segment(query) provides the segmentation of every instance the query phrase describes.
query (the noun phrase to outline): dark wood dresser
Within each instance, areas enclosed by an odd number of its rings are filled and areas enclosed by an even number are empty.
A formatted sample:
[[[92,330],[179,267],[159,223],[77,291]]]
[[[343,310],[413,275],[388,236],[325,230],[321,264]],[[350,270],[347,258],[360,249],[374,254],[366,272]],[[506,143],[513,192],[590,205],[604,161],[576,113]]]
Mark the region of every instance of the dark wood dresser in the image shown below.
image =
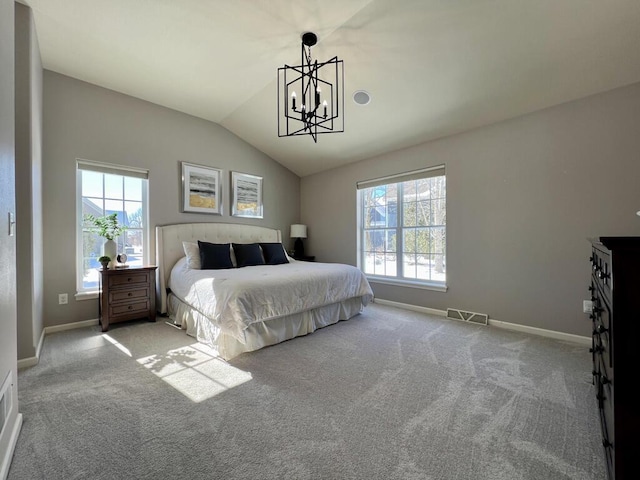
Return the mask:
[[[156,321],[155,290],[155,274],[156,266],[146,266],[142,267],[133,267],[122,269],[116,269],[100,270],[101,277],[101,290],[99,304],[99,315],[101,327],[103,332],[107,331],[110,324],[134,319],[147,318],[152,321]]]
[[[634,480],[640,478],[640,397],[634,394],[640,379],[640,237],[601,237],[591,240],[592,246],[591,264],[592,270],[590,290],[593,309],[590,315],[593,325],[592,343],[593,373],[600,415],[604,452],[610,480]]]

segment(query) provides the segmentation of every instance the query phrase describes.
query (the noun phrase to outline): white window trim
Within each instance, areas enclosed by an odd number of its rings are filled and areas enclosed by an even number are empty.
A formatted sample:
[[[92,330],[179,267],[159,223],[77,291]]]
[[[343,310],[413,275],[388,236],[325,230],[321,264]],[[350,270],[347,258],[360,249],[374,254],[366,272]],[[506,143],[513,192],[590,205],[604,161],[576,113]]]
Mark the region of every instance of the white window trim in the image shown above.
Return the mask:
[[[420,178],[427,178],[433,176],[446,176],[444,165],[439,165],[418,170],[357,182],[357,213],[356,217],[357,227],[356,246],[357,244],[357,267],[364,272],[363,233],[364,229],[362,225],[363,196],[360,191],[377,185],[382,185],[400,183],[404,181]],[[448,291],[448,274],[444,282],[440,282],[431,280],[411,279],[400,277],[383,276],[365,273],[369,281],[373,283],[414,288],[444,292]],[[398,222],[402,222],[402,214],[403,210],[398,205]],[[403,231],[402,226],[399,231]],[[445,223],[445,232],[447,227]],[[448,242],[448,234],[446,237]]]
[[[81,287],[83,280],[80,267],[83,262],[82,254],[83,242],[82,230],[83,226],[82,215],[82,170],[87,170],[133,177],[136,178],[146,179],[148,181],[142,183],[142,204],[144,224],[142,228],[144,236],[143,265],[149,265],[150,239],[151,233],[149,229],[149,225],[148,170],[138,168],[92,161],[76,158],[76,250],[75,254],[76,260],[76,290],[75,299],[79,301],[98,299],[100,288],[85,289]],[[82,168],[82,166],[88,167],[90,168]]]
[[[369,282],[372,283],[406,287],[443,292],[447,292],[448,288],[446,283],[435,282],[426,280],[425,281],[415,280],[408,280],[396,278],[375,276],[370,274],[365,274]]]

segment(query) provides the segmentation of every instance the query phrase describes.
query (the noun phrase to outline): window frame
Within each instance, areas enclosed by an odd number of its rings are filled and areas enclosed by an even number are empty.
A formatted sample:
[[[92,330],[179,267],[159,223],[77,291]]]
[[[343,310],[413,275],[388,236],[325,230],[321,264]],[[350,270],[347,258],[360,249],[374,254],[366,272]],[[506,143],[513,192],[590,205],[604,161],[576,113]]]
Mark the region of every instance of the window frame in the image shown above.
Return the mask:
[[[446,265],[447,249],[447,232],[446,211],[447,205],[446,182],[446,173],[444,164],[432,167],[364,181],[357,182],[357,264],[371,282],[392,285],[439,291],[447,291],[448,276],[445,268],[445,279],[441,281],[432,279],[419,279],[405,276],[404,267],[404,236],[407,231],[415,229],[419,226],[404,226],[405,206],[402,184],[407,181],[424,179],[441,176],[445,178],[445,192],[444,196],[445,220],[442,226],[444,230],[444,250],[443,257]],[[393,231],[395,235],[395,275],[389,275],[369,273],[365,271],[366,260],[365,241],[367,231],[371,231],[371,228],[365,228],[365,206],[364,190],[378,186],[390,186],[395,184],[396,192],[396,225],[391,227],[382,226],[378,229],[386,232]],[[432,224],[426,228],[433,228]]]
[[[150,245],[149,214],[149,191],[148,170],[125,166],[92,161],[81,159],[76,159],[76,241],[75,254],[76,300],[85,300],[97,298],[99,291],[99,287],[84,288],[84,247],[83,236],[84,226],[82,180],[82,171],[88,171],[103,174],[103,182],[105,174],[117,175],[141,180],[142,227],[138,228],[142,233],[142,243],[143,249],[142,262],[144,266],[149,264]],[[112,199],[106,196],[106,192],[103,184],[102,201],[118,201],[124,203],[132,200],[122,199]]]

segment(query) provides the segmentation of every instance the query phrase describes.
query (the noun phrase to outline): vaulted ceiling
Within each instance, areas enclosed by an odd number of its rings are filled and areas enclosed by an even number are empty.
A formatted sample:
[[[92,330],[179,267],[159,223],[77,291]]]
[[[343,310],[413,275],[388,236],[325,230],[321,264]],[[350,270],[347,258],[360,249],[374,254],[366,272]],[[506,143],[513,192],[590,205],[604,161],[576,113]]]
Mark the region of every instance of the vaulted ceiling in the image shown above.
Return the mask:
[[[169,0],[21,0],[33,9],[44,68],[215,122],[217,122],[302,177],[314,173],[640,81],[640,0]],[[317,33],[319,41],[311,52],[320,62],[337,55],[345,64],[345,132],[319,136],[317,144],[309,137],[279,138],[277,128],[277,68],[287,64],[300,64],[300,35],[308,30]],[[367,106],[356,105],[350,96],[361,89],[370,93],[372,100]]]

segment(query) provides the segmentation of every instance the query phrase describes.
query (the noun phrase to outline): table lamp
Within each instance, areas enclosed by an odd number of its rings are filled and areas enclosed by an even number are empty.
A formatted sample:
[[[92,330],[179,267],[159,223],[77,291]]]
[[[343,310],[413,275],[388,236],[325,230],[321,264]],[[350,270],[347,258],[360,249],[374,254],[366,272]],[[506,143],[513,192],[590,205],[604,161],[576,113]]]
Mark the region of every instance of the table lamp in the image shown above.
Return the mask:
[[[300,224],[292,224],[290,231],[290,237],[296,239],[294,245],[294,257],[304,257],[304,246],[302,240],[303,238],[307,238],[307,226]]]

